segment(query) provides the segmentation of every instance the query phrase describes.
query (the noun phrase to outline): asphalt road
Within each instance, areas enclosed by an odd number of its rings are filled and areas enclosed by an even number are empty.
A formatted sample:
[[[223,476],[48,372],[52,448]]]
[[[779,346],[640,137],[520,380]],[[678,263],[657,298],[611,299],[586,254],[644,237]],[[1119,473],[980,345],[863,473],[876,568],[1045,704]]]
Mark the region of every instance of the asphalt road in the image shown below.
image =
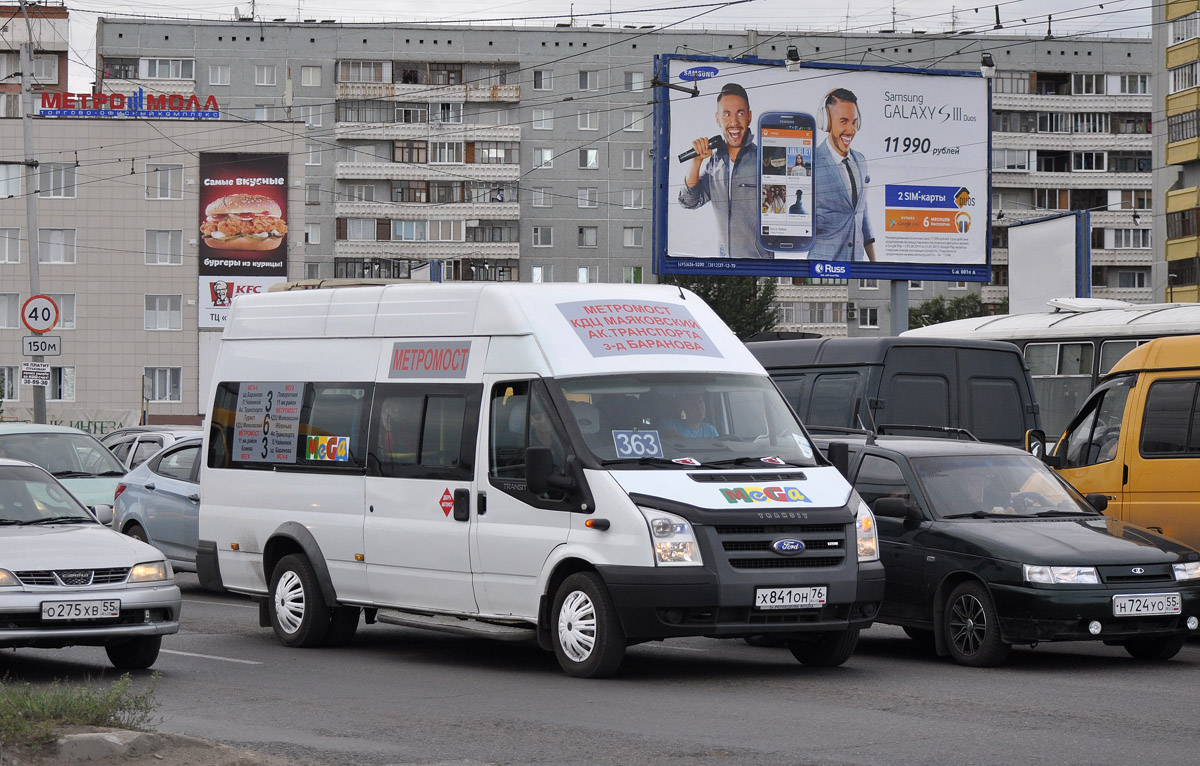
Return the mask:
[[[964,668],[924,653],[898,629],[882,626],[865,632],[855,656],[839,669],[809,669],[797,663],[786,649],[752,647],[740,642],[691,639],[632,647],[617,678],[595,682],[563,676],[553,656],[531,646],[505,644],[382,625],[362,626],[352,646],[340,649],[288,650],[257,624],[256,607],[246,599],[202,591],[192,575],[183,574],[184,628],[166,641],[156,667],[159,728],[291,757],[299,764],[660,764],[887,764],[1170,765],[1197,764],[1200,735],[1200,641],[1191,641],[1174,661],[1159,664],[1135,662],[1120,647],[1074,643],[1016,649],[1003,668],[980,670]],[[37,684],[54,681],[107,683],[117,676],[100,648],[0,651],[0,675]],[[151,672],[136,675],[139,688],[152,682]]]

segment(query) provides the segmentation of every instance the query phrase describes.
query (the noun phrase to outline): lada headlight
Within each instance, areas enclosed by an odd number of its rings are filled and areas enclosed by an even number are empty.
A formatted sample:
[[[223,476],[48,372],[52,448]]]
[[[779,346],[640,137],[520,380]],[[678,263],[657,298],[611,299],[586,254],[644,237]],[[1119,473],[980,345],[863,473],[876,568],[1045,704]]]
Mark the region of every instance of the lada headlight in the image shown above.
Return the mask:
[[[1099,584],[1098,571],[1093,567],[1028,565],[1023,565],[1024,580],[1029,583],[1046,584]]]
[[[1176,581],[1200,579],[1200,562],[1186,562],[1184,563],[1177,563],[1172,565]]]
[[[128,580],[131,583],[152,582],[172,579],[173,573],[169,563],[165,561],[141,562],[131,569]]]
[[[649,508],[639,508],[648,523],[651,536],[651,542],[656,565],[663,566],[698,566],[703,564],[699,547],[691,523],[676,515]]]
[[[857,502],[858,506],[855,521],[858,561],[864,561],[879,560],[879,544],[874,516],[867,504],[855,493],[852,500]]]

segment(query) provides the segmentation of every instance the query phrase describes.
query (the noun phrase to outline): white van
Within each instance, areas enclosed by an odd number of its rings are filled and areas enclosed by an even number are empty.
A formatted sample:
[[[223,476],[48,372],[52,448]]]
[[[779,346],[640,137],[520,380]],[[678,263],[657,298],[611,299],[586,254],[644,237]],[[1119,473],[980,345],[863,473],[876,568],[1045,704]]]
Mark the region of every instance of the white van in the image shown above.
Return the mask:
[[[397,285],[280,292],[238,298],[232,307],[215,364],[214,399],[207,420],[197,563],[201,583],[260,598],[260,619],[289,647],[347,643],[364,619],[504,639],[533,639],[554,652],[567,674],[597,678],[615,673],[629,644],[680,636],[785,638],[796,658],[809,665],[839,665],[853,653],[859,630],[871,624],[884,590],[874,518],[840,473],[822,458],[762,367],[703,301],[688,291],[666,286],[487,284]]]

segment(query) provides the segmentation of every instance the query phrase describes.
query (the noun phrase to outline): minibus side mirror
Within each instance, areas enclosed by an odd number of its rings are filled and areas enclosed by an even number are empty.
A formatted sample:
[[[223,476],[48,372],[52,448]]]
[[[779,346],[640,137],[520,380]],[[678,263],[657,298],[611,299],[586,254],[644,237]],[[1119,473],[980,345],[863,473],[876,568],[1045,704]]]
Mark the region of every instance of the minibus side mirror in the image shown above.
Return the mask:
[[[1103,513],[1108,508],[1108,496],[1100,493],[1093,493],[1086,495],[1087,502],[1097,511]]]
[[[529,491],[535,495],[543,495],[549,490],[549,479],[553,469],[551,449],[547,447],[529,447],[526,451],[526,479]]]
[[[1039,459],[1044,463],[1052,468],[1058,469],[1063,467],[1063,458],[1053,453],[1048,443],[1044,432],[1039,429],[1031,429],[1025,433],[1025,450]]]
[[[918,520],[922,518],[919,509],[910,505],[904,498],[896,497],[883,497],[876,500],[873,506],[873,512],[878,516],[892,518]]]
[[[832,442],[828,445],[827,452],[827,457],[833,465],[842,475],[848,479],[849,461],[849,445],[844,442]]]

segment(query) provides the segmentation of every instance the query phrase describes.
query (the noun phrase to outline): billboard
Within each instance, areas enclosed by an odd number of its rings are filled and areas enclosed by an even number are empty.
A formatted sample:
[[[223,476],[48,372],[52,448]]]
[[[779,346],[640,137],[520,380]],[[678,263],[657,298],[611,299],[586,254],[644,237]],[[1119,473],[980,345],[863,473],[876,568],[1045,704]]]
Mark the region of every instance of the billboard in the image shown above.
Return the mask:
[[[199,275],[205,276],[287,277],[287,228],[288,154],[202,153],[199,159],[200,178],[199,207]]]
[[[990,278],[990,95],[988,81],[976,73],[823,65],[788,65],[762,60],[663,55],[656,60],[659,81],[680,87],[657,86],[656,145],[655,265],[657,273],[986,281]]]
[[[1091,297],[1090,216],[1087,211],[1075,211],[1012,224],[1008,228],[1009,286],[1009,313],[1043,313],[1049,300],[1066,296]]]

